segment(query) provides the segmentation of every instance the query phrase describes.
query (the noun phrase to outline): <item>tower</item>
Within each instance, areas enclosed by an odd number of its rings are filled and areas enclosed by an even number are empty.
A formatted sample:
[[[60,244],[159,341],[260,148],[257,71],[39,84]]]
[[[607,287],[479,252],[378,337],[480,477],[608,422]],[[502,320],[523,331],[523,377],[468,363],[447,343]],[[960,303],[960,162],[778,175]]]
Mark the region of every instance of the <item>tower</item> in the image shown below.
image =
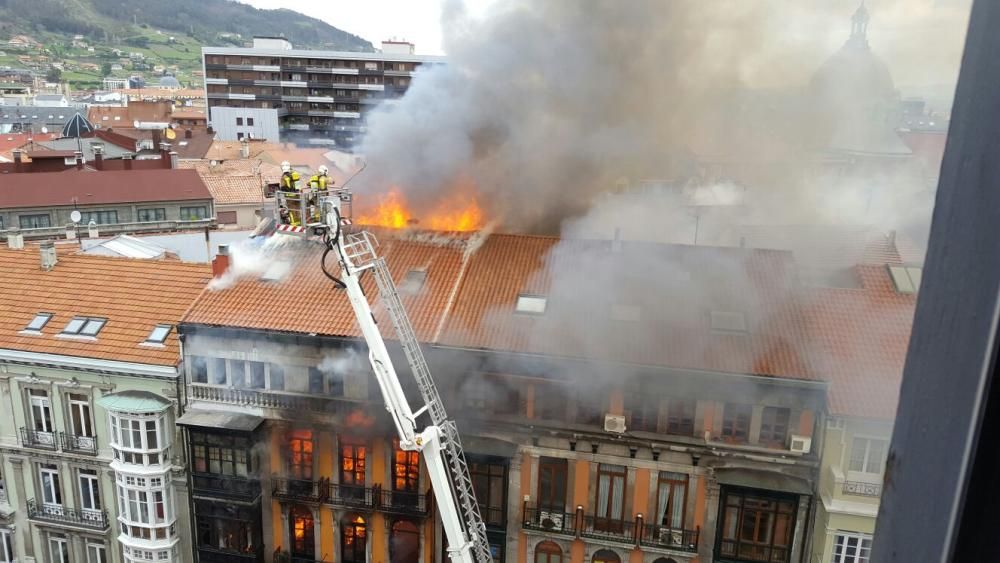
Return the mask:
[[[861,4],[852,16],[851,21],[851,34],[848,43],[866,47],[868,46],[867,35],[867,29],[870,18],[868,11],[863,0]]]

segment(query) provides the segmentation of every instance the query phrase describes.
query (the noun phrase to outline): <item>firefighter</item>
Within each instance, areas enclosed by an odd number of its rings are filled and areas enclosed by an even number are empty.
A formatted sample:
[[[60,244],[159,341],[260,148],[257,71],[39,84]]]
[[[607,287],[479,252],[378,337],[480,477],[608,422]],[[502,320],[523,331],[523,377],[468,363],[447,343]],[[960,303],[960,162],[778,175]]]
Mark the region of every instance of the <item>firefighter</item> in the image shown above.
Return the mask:
[[[309,186],[315,190],[325,191],[334,183],[328,174],[328,168],[324,165],[320,165],[317,170],[317,173],[310,178],[309,182]]]
[[[299,192],[300,188],[299,184],[301,177],[299,173],[292,169],[288,160],[281,163],[282,174],[280,182],[280,190],[285,193],[295,195],[286,195],[284,199],[285,203],[285,207],[281,210],[280,215],[282,223],[296,226],[300,225],[300,218],[293,208],[301,204]]]
[[[280,185],[282,191],[291,192],[299,192],[299,182],[301,177],[299,173],[291,168],[290,162],[284,160],[281,164],[282,173]]]

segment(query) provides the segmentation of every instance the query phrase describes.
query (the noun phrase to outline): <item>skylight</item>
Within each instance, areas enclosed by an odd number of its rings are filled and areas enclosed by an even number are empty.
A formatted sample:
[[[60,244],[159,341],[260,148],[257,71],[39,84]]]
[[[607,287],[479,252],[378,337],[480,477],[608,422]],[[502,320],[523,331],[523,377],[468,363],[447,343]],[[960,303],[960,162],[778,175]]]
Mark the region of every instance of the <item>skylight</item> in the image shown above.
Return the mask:
[[[414,269],[407,272],[400,286],[401,292],[407,294],[416,294],[422,289],[427,277],[427,271],[423,269]]]
[[[889,271],[895,287],[898,293],[905,294],[912,294],[917,292],[922,278],[922,268],[910,266],[889,266]]]
[[[102,318],[86,317],[74,317],[64,328],[61,334],[65,335],[96,336],[107,322],[107,320]]]
[[[542,314],[545,312],[547,303],[547,298],[543,296],[521,294],[518,297],[516,305],[516,311],[521,313],[538,314]]]
[[[725,311],[712,311],[710,315],[711,323],[711,329],[715,331],[734,333],[742,333],[747,331],[745,315],[741,312]]]
[[[42,329],[49,321],[54,315],[50,313],[37,313],[34,317],[28,324],[25,328],[25,330],[32,331],[41,331]]]
[[[172,325],[157,325],[152,330],[145,342],[149,344],[163,344],[172,329]]]

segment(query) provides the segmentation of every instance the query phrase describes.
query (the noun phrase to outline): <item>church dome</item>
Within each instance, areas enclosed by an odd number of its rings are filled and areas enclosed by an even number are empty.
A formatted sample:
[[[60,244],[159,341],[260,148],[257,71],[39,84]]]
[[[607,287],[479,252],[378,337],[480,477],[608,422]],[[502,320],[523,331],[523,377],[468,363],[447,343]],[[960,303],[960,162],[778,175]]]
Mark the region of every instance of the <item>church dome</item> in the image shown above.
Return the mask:
[[[173,76],[167,75],[162,77],[159,81],[159,86],[163,88],[180,88],[181,86],[177,78]]]

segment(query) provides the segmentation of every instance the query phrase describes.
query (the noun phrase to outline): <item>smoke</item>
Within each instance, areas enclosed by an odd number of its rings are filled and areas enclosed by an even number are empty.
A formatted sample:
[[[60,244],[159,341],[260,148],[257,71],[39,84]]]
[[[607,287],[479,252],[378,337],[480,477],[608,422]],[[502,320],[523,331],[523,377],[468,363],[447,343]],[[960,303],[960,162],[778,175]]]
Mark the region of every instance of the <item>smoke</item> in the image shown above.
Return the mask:
[[[229,267],[222,275],[211,280],[208,285],[208,290],[217,291],[227,289],[233,286],[239,279],[247,277],[259,277],[268,272],[272,267],[278,269],[276,265],[285,264],[284,271],[275,273],[286,273],[291,264],[275,262],[275,259],[283,249],[294,249],[310,243],[302,239],[292,236],[274,235],[269,237],[261,237],[251,238],[229,245]]]

